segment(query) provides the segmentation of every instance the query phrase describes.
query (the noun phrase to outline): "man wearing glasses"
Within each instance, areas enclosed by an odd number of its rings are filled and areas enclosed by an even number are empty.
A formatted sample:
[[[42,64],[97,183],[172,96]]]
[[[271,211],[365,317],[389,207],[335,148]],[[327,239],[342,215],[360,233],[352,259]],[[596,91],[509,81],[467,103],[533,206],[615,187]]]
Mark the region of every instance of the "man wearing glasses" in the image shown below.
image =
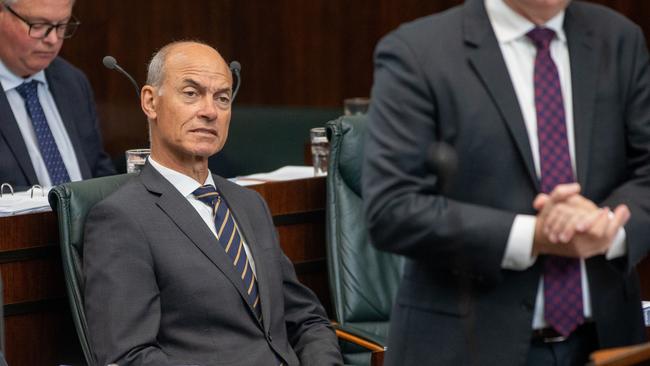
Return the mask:
[[[0,127],[0,183],[9,183],[16,187],[23,187],[38,184],[42,186],[52,186],[67,182],[113,174],[114,167],[103,149],[92,91],[84,74],[57,55],[65,39],[73,36],[80,23],[72,15],[73,0],[0,0]]]

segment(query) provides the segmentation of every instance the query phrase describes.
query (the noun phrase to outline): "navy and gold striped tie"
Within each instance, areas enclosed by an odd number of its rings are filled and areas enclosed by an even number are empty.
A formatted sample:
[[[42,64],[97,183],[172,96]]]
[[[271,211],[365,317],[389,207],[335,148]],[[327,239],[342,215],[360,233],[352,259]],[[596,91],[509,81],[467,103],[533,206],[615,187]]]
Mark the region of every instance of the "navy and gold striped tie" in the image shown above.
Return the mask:
[[[194,197],[212,208],[212,213],[217,233],[217,239],[233,262],[232,263],[244,284],[247,294],[247,300],[255,312],[257,318],[261,320],[261,310],[256,279],[251,267],[245,250],[243,246],[243,240],[233,216],[225,201],[212,185],[205,185],[196,189],[193,193]]]

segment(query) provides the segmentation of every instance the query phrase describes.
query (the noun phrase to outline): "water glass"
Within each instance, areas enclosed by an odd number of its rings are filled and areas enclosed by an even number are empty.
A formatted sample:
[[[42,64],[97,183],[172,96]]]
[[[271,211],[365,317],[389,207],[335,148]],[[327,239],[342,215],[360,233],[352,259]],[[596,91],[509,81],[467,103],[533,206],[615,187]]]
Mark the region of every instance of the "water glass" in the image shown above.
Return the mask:
[[[327,139],[325,127],[317,127],[310,130],[310,135],[312,158],[315,176],[323,176],[327,174],[328,159],[329,151],[329,143]]]
[[[131,149],[126,151],[125,156],[126,154],[126,159],[127,173],[139,173],[145,165],[147,159],[150,154],[150,149]]]

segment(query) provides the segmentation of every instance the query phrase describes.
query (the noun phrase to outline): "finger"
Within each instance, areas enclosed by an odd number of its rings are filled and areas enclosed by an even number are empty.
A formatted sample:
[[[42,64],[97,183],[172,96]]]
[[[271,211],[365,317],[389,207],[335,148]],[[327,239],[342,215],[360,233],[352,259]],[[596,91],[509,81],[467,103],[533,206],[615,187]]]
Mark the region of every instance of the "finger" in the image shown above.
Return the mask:
[[[600,210],[596,210],[584,216],[580,221],[576,223],[576,231],[579,233],[584,233],[589,231],[593,226],[601,213]]]
[[[559,235],[564,229],[566,222],[570,219],[571,215],[571,210],[564,204],[558,204],[550,211],[544,223],[544,231],[547,236],[552,243],[557,243],[559,240]]]
[[[556,186],[550,194],[551,200],[555,202],[559,202],[563,201],[572,195],[579,194],[581,189],[580,185],[577,183],[570,183],[568,184],[561,184]]]
[[[613,239],[617,232],[622,227],[627,223],[631,216],[629,209],[626,205],[620,205],[615,208],[612,218],[608,216],[609,220],[609,224],[606,233],[607,237]]]
[[[558,240],[563,243],[567,243],[572,240],[577,231],[576,230],[577,224],[585,220],[585,216],[591,216],[595,214],[574,214],[569,217],[564,223],[562,230],[558,233]]]
[[[589,231],[588,233],[595,241],[602,239],[606,233],[608,228],[610,225],[609,208],[605,207],[606,208],[599,209],[597,217],[595,221]]]
[[[536,197],[533,202],[533,206],[537,211],[541,211],[549,201],[551,199],[550,198],[547,194],[541,193],[536,196]]]
[[[595,211],[598,209],[598,206],[590,200],[579,194],[576,194],[569,197],[565,200],[566,203],[573,207],[584,209],[584,210]]]

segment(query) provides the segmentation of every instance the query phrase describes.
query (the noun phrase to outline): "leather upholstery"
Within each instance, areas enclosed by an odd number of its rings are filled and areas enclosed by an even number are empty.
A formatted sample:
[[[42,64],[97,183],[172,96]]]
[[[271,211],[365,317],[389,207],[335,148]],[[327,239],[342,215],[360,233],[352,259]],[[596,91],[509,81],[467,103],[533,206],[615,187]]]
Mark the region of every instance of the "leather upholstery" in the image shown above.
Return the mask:
[[[345,116],[327,124],[328,135],[330,142],[330,158],[328,166],[327,189],[327,247],[329,282],[337,321],[347,330],[352,332],[359,330],[360,335],[386,345],[390,314],[401,276],[403,260],[397,256],[376,250],[369,242],[363,216],[361,186],[360,182],[364,140],[367,121],[366,116]],[[344,347],[344,361],[350,364],[369,364],[370,353],[359,354],[359,350],[346,352]]]
[[[96,361],[87,338],[87,326],[83,303],[83,287],[84,289],[82,266],[85,219],[90,209],[98,202],[113,192],[133,175],[123,174],[64,184],[53,188],[48,197],[50,204],[58,216],[59,235],[65,281],[73,318],[77,332],[84,354],[89,365],[95,365]]]

